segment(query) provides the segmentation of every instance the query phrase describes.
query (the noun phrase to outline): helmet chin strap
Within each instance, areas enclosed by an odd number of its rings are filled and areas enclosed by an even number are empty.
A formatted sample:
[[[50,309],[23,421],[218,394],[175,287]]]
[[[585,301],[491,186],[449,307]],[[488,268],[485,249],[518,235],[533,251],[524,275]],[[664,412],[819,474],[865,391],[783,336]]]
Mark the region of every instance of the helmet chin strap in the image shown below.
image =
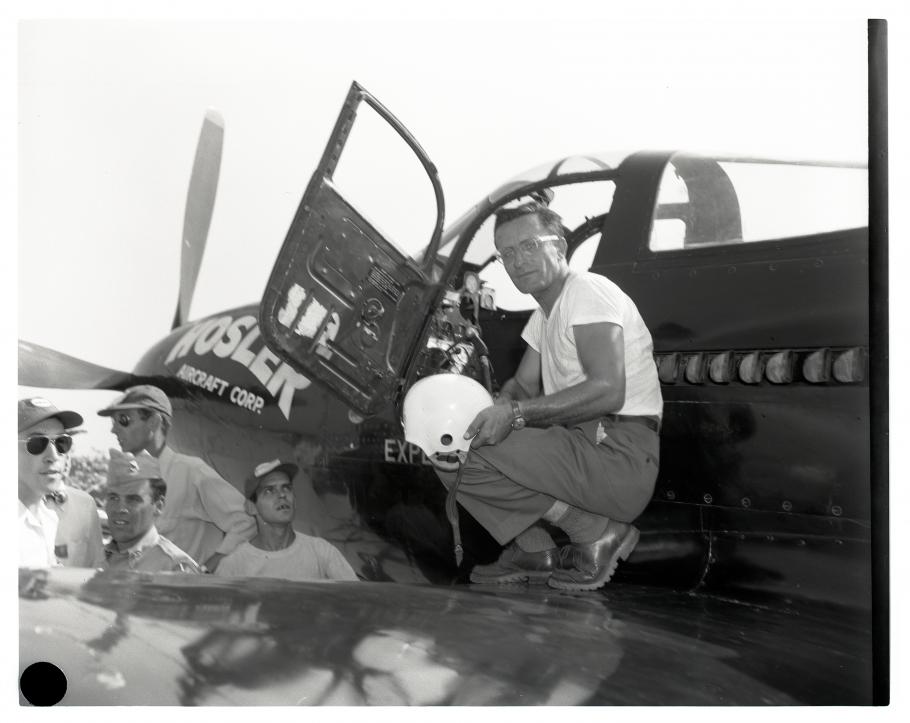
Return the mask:
[[[461,566],[463,559],[463,550],[460,533],[459,516],[457,506],[456,493],[462,479],[463,471],[466,462],[468,451],[459,451],[456,453],[459,463],[458,470],[454,484],[449,490],[446,499],[445,507],[447,518],[452,528],[454,545],[454,555],[457,567]]]
[[[406,393],[402,406],[402,423],[407,441],[420,447],[446,484],[455,472],[455,482],[448,491],[445,504],[447,518],[452,528],[456,566],[461,567],[463,560],[463,552],[456,497],[470,453],[470,442],[464,439],[463,434],[477,414],[494,403],[490,390],[471,377],[450,373],[436,373],[417,380]],[[482,346],[478,333],[474,335],[478,347]]]

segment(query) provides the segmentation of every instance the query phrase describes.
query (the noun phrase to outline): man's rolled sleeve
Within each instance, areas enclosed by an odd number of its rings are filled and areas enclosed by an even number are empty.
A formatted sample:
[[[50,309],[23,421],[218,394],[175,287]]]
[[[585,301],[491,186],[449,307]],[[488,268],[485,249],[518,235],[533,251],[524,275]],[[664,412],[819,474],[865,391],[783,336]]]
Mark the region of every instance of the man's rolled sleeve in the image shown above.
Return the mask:
[[[226,555],[232,552],[239,544],[252,538],[256,533],[256,523],[254,518],[244,511],[244,499],[241,493],[227,482],[218,477],[205,476],[198,481],[199,497],[203,507],[213,523],[224,533],[224,538],[215,550],[216,553]]]

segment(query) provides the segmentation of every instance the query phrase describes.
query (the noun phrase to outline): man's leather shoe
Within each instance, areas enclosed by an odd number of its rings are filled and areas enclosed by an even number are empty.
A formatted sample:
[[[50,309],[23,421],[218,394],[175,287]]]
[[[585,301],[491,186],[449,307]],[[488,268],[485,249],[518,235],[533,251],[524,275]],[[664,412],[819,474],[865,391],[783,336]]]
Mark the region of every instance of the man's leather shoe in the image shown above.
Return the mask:
[[[620,559],[626,560],[635,547],[639,538],[639,531],[633,525],[610,520],[604,533],[597,541],[587,544],[573,544],[564,548],[557,566],[548,580],[550,587],[567,590],[597,590],[610,580]]]
[[[480,584],[522,582],[534,579],[544,581],[549,577],[555,566],[557,555],[557,547],[539,552],[526,552],[522,550],[513,542],[505,548],[497,561],[487,565],[479,565],[474,567],[470,575],[471,582]]]

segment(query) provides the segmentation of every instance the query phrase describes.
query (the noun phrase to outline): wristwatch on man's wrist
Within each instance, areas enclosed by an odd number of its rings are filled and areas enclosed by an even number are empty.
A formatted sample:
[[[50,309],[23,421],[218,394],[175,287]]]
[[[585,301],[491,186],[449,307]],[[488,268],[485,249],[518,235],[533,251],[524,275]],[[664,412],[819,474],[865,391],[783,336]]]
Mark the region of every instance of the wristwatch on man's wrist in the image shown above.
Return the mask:
[[[513,415],[513,419],[511,423],[511,428],[514,430],[520,430],[526,426],[527,422],[520,408],[518,400],[512,400],[511,402]]]

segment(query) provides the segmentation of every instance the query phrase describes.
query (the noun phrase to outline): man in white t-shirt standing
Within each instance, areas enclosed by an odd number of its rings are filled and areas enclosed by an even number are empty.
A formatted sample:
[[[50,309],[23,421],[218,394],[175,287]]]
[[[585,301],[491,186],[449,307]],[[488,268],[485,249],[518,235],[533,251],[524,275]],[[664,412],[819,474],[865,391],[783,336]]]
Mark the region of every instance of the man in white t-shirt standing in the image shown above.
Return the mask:
[[[296,465],[276,460],[259,464],[245,483],[246,512],[256,518],[258,532],[250,541],[242,543],[222,560],[216,571],[217,575],[231,577],[269,577],[293,580],[358,580],[354,571],[338,550],[325,540],[305,535],[294,530],[292,526],[295,514],[295,500],[293,480],[298,470]]]
[[[495,403],[478,414],[465,433],[465,440],[474,437],[457,492],[457,500],[506,548],[495,563],[474,567],[470,580],[480,583],[545,579],[551,587],[572,590],[593,590],[602,587],[611,577],[619,560],[628,558],[640,536],[633,523],[651,499],[657,475],[662,402],[651,337],[633,301],[611,280],[596,274],[570,271],[566,256],[565,229],[558,215],[542,204],[534,201],[498,212],[493,236],[499,257],[519,291],[531,294],[539,304],[521,334],[528,346],[514,376],[504,383]],[[566,532],[571,543],[560,550],[540,521],[547,521]],[[451,490],[457,473],[437,472]]]

